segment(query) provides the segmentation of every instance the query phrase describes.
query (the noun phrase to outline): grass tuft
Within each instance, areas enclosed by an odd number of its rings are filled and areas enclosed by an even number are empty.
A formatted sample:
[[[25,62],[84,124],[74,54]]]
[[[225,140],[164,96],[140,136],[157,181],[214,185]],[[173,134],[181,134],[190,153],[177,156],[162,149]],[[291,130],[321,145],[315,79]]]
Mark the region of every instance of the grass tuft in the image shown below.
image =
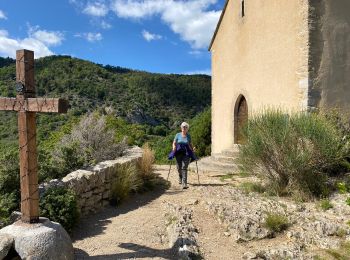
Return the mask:
[[[234,176],[234,174],[228,174],[220,176],[220,181],[225,182],[227,180],[232,180]]]
[[[350,243],[348,240],[347,242],[343,242],[340,247],[341,248],[335,249],[329,249],[325,250],[326,253],[332,257],[332,259],[341,260],[349,260],[350,252]],[[329,258],[324,258],[327,259]]]
[[[329,199],[324,199],[320,200],[320,201],[318,205],[322,210],[326,211],[332,208],[333,208],[333,206],[330,201]]]
[[[136,167],[134,165],[128,164],[124,164],[126,165],[121,165],[117,170],[115,174],[116,174],[116,178],[113,184],[112,185],[112,199],[117,203],[119,203],[127,198],[131,192],[135,192],[139,190],[142,186],[142,181],[137,173]]]
[[[256,192],[259,193],[263,193],[267,190],[266,189],[262,184],[253,182],[244,182],[240,184],[240,188],[246,193]]]
[[[275,213],[270,213],[272,212],[268,213],[267,212],[267,216],[263,225],[265,227],[274,233],[279,233],[287,229],[289,226],[290,225],[287,217],[281,214]]]

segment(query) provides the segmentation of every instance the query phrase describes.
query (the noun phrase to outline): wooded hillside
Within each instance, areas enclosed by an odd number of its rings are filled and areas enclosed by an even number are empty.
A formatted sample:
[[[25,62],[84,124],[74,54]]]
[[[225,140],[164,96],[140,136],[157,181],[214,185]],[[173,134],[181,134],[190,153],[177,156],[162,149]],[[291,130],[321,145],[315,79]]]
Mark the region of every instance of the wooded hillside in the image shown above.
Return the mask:
[[[66,56],[49,56],[35,61],[35,71],[37,95],[45,97],[61,97],[69,100],[71,107],[67,115],[38,115],[38,124],[39,138],[45,138],[50,131],[54,130],[72,118],[81,116],[87,112],[97,110],[103,113],[111,114],[124,119],[130,123],[144,124],[154,127],[158,126],[170,130],[177,126],[180,121],[192,118],[210,104],[211,96],[210,76],[204,75],[195,75],[157,74],[106,65],[106,66]],[[15,60],[8,58],[0,58],[0,96],[15,97]],[[16,113],[10,112],[0,112],[0,144],[9,144],[17,141],[17,121]]]

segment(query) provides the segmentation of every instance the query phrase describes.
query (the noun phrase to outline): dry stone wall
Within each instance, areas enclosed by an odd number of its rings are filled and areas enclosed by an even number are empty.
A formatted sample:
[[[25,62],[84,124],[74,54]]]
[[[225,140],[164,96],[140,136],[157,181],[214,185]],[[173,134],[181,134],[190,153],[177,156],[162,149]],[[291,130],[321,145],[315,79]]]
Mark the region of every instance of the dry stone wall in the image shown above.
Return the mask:
[[[77,170],[68,174],[68,175],[61,179],[54,179],[47,183],[40,184],[39,190],[41,195],[44,194],[47,189],[55,187],[65,187],[71,189],[76,193],[78,208],[82,216],[86,215],[92,212],[96,212],[107,205],[108,205],[111,198],[111,186],[116,177],[116,172],[119,167],[126,164],[135,164],[142,156],[142,149],[136,146],[133,147],[128,149],[123,156],[115,160],[104,161],[86,170]]]

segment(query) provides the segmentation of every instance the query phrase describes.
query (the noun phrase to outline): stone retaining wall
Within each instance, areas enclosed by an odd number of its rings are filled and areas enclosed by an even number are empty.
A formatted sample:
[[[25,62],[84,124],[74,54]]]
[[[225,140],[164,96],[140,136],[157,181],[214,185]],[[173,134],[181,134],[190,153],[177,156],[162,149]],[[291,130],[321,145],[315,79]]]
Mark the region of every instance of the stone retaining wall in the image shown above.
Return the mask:
[[[77,170],[68,174],[68,175],[61,179],[54,179],[47,183],[40,184],[39,188],[41,196],[47,189],[53,187],[65,187],[71,189],[76,193],[78,208],[82,216],[86,215],[91,212],[95,212],[109,204],[111,197],[111,186],[116,177],[115,173],[120,165],[131,164],[136,164],[137,160],[142,157],[142,149],[136,146],[135,146],[126,150],[125,155],[115,160],[105,161],[98,164],[86,170]]]

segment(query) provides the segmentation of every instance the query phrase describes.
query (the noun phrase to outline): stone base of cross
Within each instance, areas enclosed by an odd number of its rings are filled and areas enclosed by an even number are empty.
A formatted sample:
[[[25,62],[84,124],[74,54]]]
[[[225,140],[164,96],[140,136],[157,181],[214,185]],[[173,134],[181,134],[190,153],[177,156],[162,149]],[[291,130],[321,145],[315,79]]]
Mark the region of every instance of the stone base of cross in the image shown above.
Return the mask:
[[[0,110],[14,111],[18,111],[18,124],[20,159],[20,177],[21,199],[21,205],[22,221],[29,223],[37,223],[39,220],[39,195],[38,184],[37,161],[36,136],[36,112],[66,113],[68,109],[68,103],[66,100],[54,98],[36,98],[35,84],[34,79],[34,52],[27,50],[18,50],[16,53],[16,86],[17,94],[16,98],[4,98],[0,97]]]

